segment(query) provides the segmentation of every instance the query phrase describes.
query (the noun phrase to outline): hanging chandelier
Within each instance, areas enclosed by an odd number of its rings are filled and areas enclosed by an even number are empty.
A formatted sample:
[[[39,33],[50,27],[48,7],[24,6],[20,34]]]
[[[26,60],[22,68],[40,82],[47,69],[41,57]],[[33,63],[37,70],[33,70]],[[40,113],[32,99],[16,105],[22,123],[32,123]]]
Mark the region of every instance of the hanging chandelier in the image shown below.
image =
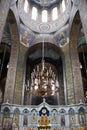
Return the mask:
[[[38,96],[44,97],[53,95],[59,91],[59,87],[58,80],[56,77],[57,77],[55,73],[52,68],[53,67],[49,65],[51,64],[46,63],[44,57],[44,39],[43,37],[42,48],[42,56],[41,63],[37,65],[36,65],[31,74],[31,81],[29,86],[29,80],[27,86],[29,93],[33,95]]]

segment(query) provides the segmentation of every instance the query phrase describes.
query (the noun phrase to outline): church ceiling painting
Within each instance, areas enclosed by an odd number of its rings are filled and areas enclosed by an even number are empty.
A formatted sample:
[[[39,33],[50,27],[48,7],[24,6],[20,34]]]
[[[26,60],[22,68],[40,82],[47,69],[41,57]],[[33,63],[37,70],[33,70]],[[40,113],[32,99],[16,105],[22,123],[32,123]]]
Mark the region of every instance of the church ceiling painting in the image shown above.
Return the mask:
[[[35,3],[41,7],[44,7],[42,6],[47,7],[51,7],[52,5],[60,3],[62,0],[29,0],[33,3]]]
[[[24,46],[29,47],[31,44],[32,46],[32,43],[35,37],[33,33],[27,29],[22,25],[21,24],[20,31],[20,41]]]

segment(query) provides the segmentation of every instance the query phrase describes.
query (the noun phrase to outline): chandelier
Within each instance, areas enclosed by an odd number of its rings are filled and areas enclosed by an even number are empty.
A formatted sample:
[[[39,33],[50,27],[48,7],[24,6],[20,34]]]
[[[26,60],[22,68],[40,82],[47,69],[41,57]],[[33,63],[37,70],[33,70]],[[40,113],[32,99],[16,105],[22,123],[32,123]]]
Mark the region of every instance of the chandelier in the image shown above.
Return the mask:
[[[29,81],[26,87],[30,94],[43,97],[49,96],[53,95],[59,91],[58,78],[57,80],[56,75],[52,68],[52,66],[50,66],[50,64],[46,63],[44,59],[44,41],[43,39],[42,46],[42,59],[40,64],[36,65],[31,74],[31,81],[29,86]],[[48,64],[48,66],[46,65]]]

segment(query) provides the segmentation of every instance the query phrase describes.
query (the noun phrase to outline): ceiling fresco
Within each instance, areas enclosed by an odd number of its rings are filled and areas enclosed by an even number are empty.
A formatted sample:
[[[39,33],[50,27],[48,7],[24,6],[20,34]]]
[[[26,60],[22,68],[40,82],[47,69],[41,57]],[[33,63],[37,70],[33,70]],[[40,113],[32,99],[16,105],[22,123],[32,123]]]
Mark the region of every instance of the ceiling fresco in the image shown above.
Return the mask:
[[[24,26],[21,24],[20,29],[20,41],[24,46],[29,47],[31,44],[32,46],[33,41],[35,38],[35,37],[34,33],[29,30]]]
[[[65,32],[60,32],[60,33],[54,36],[54,38],[57,44],[61,47],[67,42],[67,40]]]
[[[86,41],[83,28],[82,25],[83,24],[80,24],[78,34],[78,41],[77,42],[78,46],[85,45],[86,43]]]
[[[2,38],[2,43],[6,43],[7,45],[11,45],[11,38],[10,29],[8,24],[6,24],[5,27]]]
[[[52,33],[61,29],[69,20],[71,7],[71,3],[70,0],[67,4],[67,10],[66,8],[65,12],[61,13],[61,14],[58,19],[59,20],[52,21],[52,20],[45,23],[46,22],[42,22],[38,20],[40,19],[36,20],[33,20],[31,17],[29,20],[29,12],[27,13],[26,14],[23,8],[22,9],[23,5],[23,2],[19,1],[18,2],[18,8],[19,16],[23,24],[27,26],[27,28],[28,28],[33,31],[37,33],[42,33],[47,34],[48,33]],[[54,0],[52,1],[56,1],[58,0]]]
[[[63,0],[30,0],[30,2],[34,3],[41,7],[50,7],[54,5],[55,4],[57,4]]]

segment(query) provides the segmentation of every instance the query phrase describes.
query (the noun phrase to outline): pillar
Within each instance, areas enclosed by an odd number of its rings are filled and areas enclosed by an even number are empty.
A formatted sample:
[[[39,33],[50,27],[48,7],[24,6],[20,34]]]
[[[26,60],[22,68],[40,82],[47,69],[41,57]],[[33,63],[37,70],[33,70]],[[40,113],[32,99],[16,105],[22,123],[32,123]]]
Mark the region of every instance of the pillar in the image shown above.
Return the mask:
[[[87,0],[79,0],[78,2],[78,6],[81,20],[84,32],[86,40],[87,43]]]
[[[6,21],[9,9],[10,3],[11,0],[1,0],[0,3],[0,43],[1,43],[3,31],[5,26]]]
[[[71,32],[70,47],[70,51],[71,61],[72,69],[73,83],[74,89],[75,103],[79,103],[81,99],[83,101],[84,101],[84,97],[83,88],[82,80],[80,66],[79,59],[77,47],[77,43],[78,29],[78,25],[79,25],[76,20],[76,19],[79,15],[77,13],[73,23]]]
[[[14,90],[16,75],[16,71],[18,58],[19,48],[19,37],[17,27],[15,22],[14,22],[10,25],[11,33],[11,37],[12,41],[11,52],[9,66],[8,70],[6,83],[5,87],[5,91],[4,96],[5,94],[4,98],[4,102],[7,102],[8,99],[8,102],[12,104],[13,102],[14,94]]]

